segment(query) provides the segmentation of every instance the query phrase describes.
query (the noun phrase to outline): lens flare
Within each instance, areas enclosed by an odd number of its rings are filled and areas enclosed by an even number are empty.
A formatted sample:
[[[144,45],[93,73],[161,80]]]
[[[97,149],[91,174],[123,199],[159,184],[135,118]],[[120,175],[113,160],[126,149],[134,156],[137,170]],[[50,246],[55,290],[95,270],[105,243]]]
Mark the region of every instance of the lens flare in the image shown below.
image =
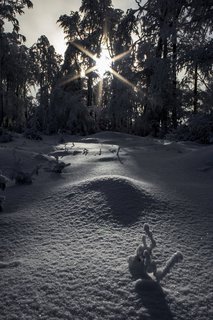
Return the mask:
[[[112,60],[107,49],[102,49],[100,56],[101,57],[96,57],[96,64],[97,72],[100,78],[103,79],[105,73],[109,71],[110,71],[111,66],[112,64]]]
[[[84,71],[82,71],[77,74],[68,77],[65,81],[61,82],[61,85],[64,85],[68,83],[77,79],[85,77],[88,74],[94,71],[99,75],[101,82],[103,82],[104,77],[107,72],[109,72],[115,77],[125,84],[130,87],[135,91],[137,91],[137,87],[132,83],[112,68],[113,63],[117,61],[122,59],[130,54],[132,48],[115,56],[114,55],[111,59],[109,51],[105,44],[102,46],[101,50],[101,54],[98,56],[96,55],[92,52],[88,50],[78,43],[76,42],[72,42],[72,45],[79,49],[82,52],[87,56],[91,58],[95,63],[95,65],[91,67]],[[99,86],[102,87],[103,83]]]

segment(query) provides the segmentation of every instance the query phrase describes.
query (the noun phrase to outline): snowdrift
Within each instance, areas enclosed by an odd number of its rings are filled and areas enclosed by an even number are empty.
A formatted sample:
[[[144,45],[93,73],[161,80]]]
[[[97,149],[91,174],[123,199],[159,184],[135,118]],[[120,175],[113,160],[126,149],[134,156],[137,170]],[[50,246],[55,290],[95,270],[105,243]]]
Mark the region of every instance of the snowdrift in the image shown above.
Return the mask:
[[[182,152],[178,152],[174,145],[170,150],[164,143],[154,140],[113,133],[106,134],[101,133],[88,142],[86,139],[67,143],[68,153],[63,154],[62,160],[72,164],[61,174],[51,173],[44,170],[28,186],[8,185],[5,192],[6,200],[0,218],[0,298],[2,319],[55,319],[108,319],[193,320],[209,319],[213,316],[212,303],[212,225],[211,198],[209,189],[211,182],[208,172],[198,169],[211,160],[212,149],[200,147],[196,145],[181,145]],[[144,223],[149,223],[154,233],[157,245],[153,252],[155,260],[160,268],[174,252],[179,250],[183,253],[184,261],[173,269],[162,281],[161,285],[145,280],[135,281],[128,269],[128,257],[134,254],[141,240]],[[52,137],[36,143],[26,142],[20,138],[12,145],[0,146],[0,162],[2,171],[5,175],[12,164],[9,159],[13,152],[13,148],[19,146],[18,153],[30,169],[41,161],[46,166],[52,159],[51,153],[65,149],[65,145],[56,144],[56,138]],[[98,161],[103,157],[113,156],[112,151],[121,146],[120,155],[122,162],[115,156],[113,161]],[[198,188],[204,188],[203,194],[197,199]],[[186,176],[190,179],[191,191],[186,180]],[[205,199],[206,206],[200,201]],[[83,153],[84,149],[88,150],[87,154]]]

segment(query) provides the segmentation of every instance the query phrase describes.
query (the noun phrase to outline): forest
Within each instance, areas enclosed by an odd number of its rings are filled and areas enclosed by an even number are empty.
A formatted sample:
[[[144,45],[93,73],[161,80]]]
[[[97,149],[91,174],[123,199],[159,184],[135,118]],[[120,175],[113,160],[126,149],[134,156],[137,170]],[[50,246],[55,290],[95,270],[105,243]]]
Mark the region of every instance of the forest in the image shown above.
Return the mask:
[[[19,17],[26,9],[33,10],[33,0],[0,0],[0,122],[1,132],[8,130],[26,134],[32,137],[39,137],[38,132],[48,134],[62,132],[85,135],[101,131],[118,131],[143,136],[168,137],[180,140],[191,140],[206,143],[213,143],[213,65],[213,11],[212,0],[150,0],[144,1],[136,0],[137,9],[128,8],[127,12],[114,8],[111,0],[81,0],[79,11],[67,13],[58,17],[57,25],[64,30],[66,45],[64,57],[58,54],[45,35],[41,35],[34,45],[27,47],[19,26]],[[9,22],[13,29],[8,33],[6,26]]]
[[[213,0],[35,0],[0,0],[0,320],[213,320],[213,254],[213,216],[212,212],[213,180]],[[66,49],[63,56],[57,53],[56,30],[65,37]],[[22,18],[31,12],[23,29],[33,33],[35,43],[29,45],[22,31]],[[126,12],[113,6],[113,2],[122,5],[133,4]],[[48,38],[52,36],[48,28],[54,19],[53,46]],[[72,7],[80,10],[66,12],[67,3]]]

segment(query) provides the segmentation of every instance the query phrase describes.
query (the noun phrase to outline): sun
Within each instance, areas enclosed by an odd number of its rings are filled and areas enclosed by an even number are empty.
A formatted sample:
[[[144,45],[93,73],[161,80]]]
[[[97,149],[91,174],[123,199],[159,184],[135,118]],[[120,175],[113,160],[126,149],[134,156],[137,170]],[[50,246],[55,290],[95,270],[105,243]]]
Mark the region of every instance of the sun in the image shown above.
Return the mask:
[[[114,76],[125,84],[131,87],[134,91],[137,90],[136,86],[120,74],[115,70],[113,68],[113,64],[117,61],[127,56],[131,53],[132,48],[130,46],[130,49],[115,56],[111,57],[108,49],[104,44],[101,48],[101,52],[99,56],[90,51],[77,42],[72,42],[73,47],[74,46],[82,52],[93,60],[94,60],[95,64],[87,69],[80,72],[69,78],[62,83],[65,84],[75,80],[79,78],[82,78],[86,76],[90,73],[95,71],[99,75],[100,81],[101,79],[100,84],[103,84],[103,80],[105,76],[106,73],[109,72]]]
[[[111,68],[112,64],[112,60],[109,53],[108,49],[104,48],[103,47],[100,56],[95,58],[96,66],[96,70],[100,78],[103,79],[106,72],[109,72]]]

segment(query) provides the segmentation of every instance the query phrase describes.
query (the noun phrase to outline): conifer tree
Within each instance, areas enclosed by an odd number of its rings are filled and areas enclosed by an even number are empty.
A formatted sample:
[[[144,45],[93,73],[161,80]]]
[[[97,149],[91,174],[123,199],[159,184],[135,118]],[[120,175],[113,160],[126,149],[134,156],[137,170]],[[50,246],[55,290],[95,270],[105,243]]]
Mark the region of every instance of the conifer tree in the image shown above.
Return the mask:
[[[38,110],[40,129],[44,130],[48,129],[48,125],[50,118],[50,99],[53,89],[56,84],[59,77],[60,71],[60,65],[62,61],[62,57],[56,53],[54,47],[50,44],[48,39],[46,36],[42,35],[35,44],[31,47],[30,52],[34,62],[34,75],[36,83],[38,86],[38,91],[37,96],[39,105]]]
[[[20,59],[22,59],[24,54],[26,54],[26,47],[20,47],[21,43],[25,40],[25,37],[19,34],[19,22],[16,16],[24,13],[24,7],[32,8],[33,4],[30,0],[22,0],[18,1],[10,0],[5,0],[0,2],[0,66],[0,127],[3,123],[4,117],[7,116],[8,110],[6,110],[8,106],[8,91],[13,89],[12,95],[17,96],[18,100],[20,97],[20,88],[17,88],[23,85],[23,80],[19,79],[22,83],[17,85],[18,80],[17,75],[23,74],[25,67],[24,65],[21,71]],[[13,33],[6,33],[4,29],[5,22],[12,23],[13,29]],[[9,70],[7,68],[13,66],[14,68]],[[26,98],[26,90],[24,90],[24,95]],[[27,81],[25,76],[24,84]],[[24,58],[22,62],[26,61]],[[17,102],[17,98],[15,104],[15,106]]]

